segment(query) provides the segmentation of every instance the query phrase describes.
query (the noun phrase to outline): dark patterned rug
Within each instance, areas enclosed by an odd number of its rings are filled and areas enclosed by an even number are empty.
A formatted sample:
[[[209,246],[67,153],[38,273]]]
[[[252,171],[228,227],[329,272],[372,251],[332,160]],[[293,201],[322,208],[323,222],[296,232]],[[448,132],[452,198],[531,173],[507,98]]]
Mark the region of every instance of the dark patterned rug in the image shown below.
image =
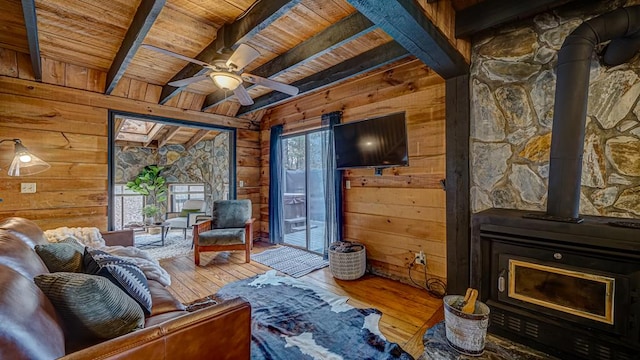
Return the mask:
[[[388,342],[377,328],[382,313],[375,309],[357,309],[346,303],[348,297],[342,297],[289,277],[279,276],[272,270],[262,275],[228,284],[217,293],[216,297],[221,300],[242,296],[250,302],[252,307],[252,359],[414,359],[397,344]]]

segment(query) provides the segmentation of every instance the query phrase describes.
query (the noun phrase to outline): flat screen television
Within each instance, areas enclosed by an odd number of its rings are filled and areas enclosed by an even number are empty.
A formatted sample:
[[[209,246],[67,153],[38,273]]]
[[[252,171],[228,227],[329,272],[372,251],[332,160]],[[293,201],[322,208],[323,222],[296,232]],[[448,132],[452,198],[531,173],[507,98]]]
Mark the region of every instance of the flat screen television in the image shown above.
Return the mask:
[[[366,167],[379,168],[399,166],[408,166],[407,133],[406,128],[405,113],[401,112],[379,117],[335,125],[334,130],[334,146],[337,169],[358,168]]]

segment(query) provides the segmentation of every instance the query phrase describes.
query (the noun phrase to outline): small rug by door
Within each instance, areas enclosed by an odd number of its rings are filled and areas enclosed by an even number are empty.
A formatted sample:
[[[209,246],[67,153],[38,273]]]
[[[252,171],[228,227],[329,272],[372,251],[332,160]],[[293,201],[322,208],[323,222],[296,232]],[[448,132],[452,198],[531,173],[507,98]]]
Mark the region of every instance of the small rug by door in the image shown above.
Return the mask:
[[[264,251],[258,254],[251,254],[251,260],[258,262],[296,278],[300,277],[318,269],[324,268],[329,265],[328,261],[323,259],[321,256],[302,250],[295,248],[286,246],[282,246],[277,248]]]
[[[283,276],[278,276],[273,269],[264,274],[225,285],[215,294],[216,298],[222,301],[241,296],[251,303],[252,311],[252,340],[251,349],[252,359],[329,359],[333,360],[342,359],[414,359],[407,353],[397,344],[388,342],[379,330],[378,325],[382,313],[375,309],[357,309],[346,303],[347,297],[339,296],[302,281]]]

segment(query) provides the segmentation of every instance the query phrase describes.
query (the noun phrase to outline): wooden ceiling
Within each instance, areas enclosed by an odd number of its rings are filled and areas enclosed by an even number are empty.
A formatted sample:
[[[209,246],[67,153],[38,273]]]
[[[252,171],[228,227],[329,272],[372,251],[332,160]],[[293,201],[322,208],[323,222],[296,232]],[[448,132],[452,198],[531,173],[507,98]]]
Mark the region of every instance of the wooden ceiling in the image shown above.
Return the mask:
[[[219,131],[174,125],[168,125],[161,123],[133,117],[117,116],[115,119],[115,130],[114,132],[115,144],[124,148],[133,147],[159,148],[166,145],[173,145],[178,144],[183,145],[186,150],[188,150],[199,142],[213,139],[221,132]]]
[[[13,50],[30,58],[35,80],[50,82],[42,76],[67,77],[57,85],[74,87],[93,78],[97,85],[85,89],[173,106],[231,116],[249,116],[256,121],[262,111],[292,98],[268,88],[244,83],[255,105],[241,107],[233,94],[222,91],[208,78],[184,87],[177,88],[166,84],[174,81],[208,73],[202,66],[146,48],[141,45],[150,45],[207,63],[227,57],[242,43],[259,50],[260,56],[245,68],[246,72],[296,86],[301,90],[299,97],[414,55],[446,79],[468,71],[468,46],[456,38],[456,11],[473,15],[466,25],[467,34],[487,28],[480,21],[487,17],[474,10],[483,4],[493,4],[486,13],[515,8],[506,15],[494,16],[493,23],[525,11],[567,2],[560,0],[530,0],[516,6],[509,0],[256,0],[0,0],[0,48]],[[85,77],[74,80],[75,72]],[[147,93],[138,93],[141,86]]]

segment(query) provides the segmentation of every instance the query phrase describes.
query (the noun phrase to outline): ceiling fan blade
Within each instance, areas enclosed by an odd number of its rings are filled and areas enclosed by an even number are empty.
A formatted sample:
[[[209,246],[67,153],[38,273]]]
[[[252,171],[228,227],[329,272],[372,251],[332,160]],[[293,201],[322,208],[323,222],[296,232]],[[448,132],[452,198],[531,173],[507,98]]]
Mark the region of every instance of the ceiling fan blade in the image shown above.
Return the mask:
[[[246,106],[254,104],[254,102],[245,88],[241,85],[234,90],[234,93],[237,97],[241,105]]]
[[[168,83],[168,85],[176,87],[181,87],[186,86],[190,84],[204,80],[209,78],[209,74],[205,74],[205,75],[194,76],[194,77],[178,80]]]
[[[226,63],[227,67],[235,71],[238,71],[242,69],[261,55],[257,50],[250,46],[245,44],[240,44],[233,54],[231,56]]]
[[[208,67],[211,66],[210,64],[191,58],[175,53],[171,51],[160,48],[150,45],[146,44],[142,44],[141,47],[147,48],[147,49],[162,53],[166,55],[172,56],[179,59],[190,62],[200,65],[204,67]]]
[[[264,86],[283,93],[293,96],[297,95],[299,93],[299,89],[297,87],[265,78],[255,75],[247,73],[240,75],[244,80],[258,85]]]

